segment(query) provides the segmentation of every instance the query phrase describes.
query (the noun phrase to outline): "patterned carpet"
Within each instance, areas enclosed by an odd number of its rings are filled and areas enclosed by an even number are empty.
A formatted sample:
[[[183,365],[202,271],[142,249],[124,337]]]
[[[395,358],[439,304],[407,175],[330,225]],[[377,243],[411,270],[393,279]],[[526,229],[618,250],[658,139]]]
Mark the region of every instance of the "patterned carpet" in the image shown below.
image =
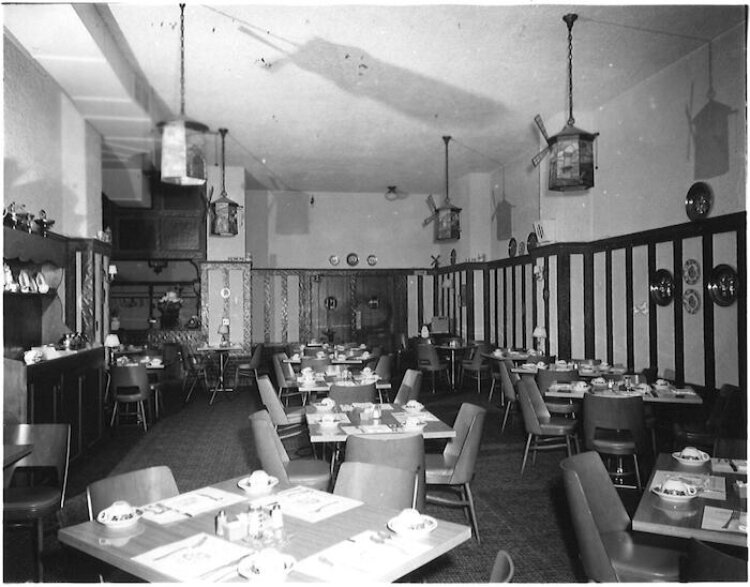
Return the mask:
[[[522,418],[518,414],[501,437],[500,432],[500,407],[487,405],[485,392],[480,396],[472,392],[425,394],[420,399],[445,422],[452,423],[463,400],[489,407],[473,487],[482,542],[469,541],[409,577],[406,581],[479,583],[486,582],[498,548],[507,550],[513,558],[516,570],[514,583],[568,583],[582,580],[558,465],[564,453],[556,451],[541,454],[522,478],[519,473],[523,450]],[[171,466],[181,491],[192,490],[220,480],[244,474],[258,467],[247,416],[258,407],[257,391],[252,387],[220,398],[209,408],[206,394],[197,394],[189,405],[184,405],[178,387],[166,393],[166,415],[146,433],[135,429],[120,428],[105,440],[95,455],[71,466],[67,502],[59,520],[64,526],[86,520],[85,487],[88,482],[110,475],[158,464]],[[59,545],[51,523],[45,545],[46,582],[96,582],[97,577],[85,555]],[[27,529],[6,529],[4,533],[3,582],[29,581],[32,577]],[[444,519],[464,523],[462,510],[427,504],[426,513]],[[427,444],[427,449],[441,450],[434,441]]]

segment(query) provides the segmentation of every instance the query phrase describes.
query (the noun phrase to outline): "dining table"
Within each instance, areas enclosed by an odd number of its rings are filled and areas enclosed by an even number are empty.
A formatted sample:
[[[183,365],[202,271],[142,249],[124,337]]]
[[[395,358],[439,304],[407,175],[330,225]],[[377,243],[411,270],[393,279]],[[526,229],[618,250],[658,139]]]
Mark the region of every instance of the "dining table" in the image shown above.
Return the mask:
[[[222,345],[210,345],[206,344],[196,348],[196,352],[212,354],[217,354],[219,358],[219,370],[216,385],[210,389],[211,395],[208,405],[212,405],[218,393],[232,393],[234,389],[226,385],[225,378],[225,373],[229,355],[232,351],[241,351],[242,347],[236,344]]]
[[[457,356],[460,351],[463,355],[467,350],[473,346],[461,343],[451,342],[444,344],[436,344],[435,348],[442,353],[448,355],[450,366],[450,376],[451,390],[455,390],[456,386],[457,370],[458,364],[461,359]]]
[[[57,533],[60,542],[146,581],[155,582],[245,582],[249,580],[268,582],[392,582],[423,566],[471,538],[469,526],[423,516],[425,532],[405,533],[402,526],[395,523],[399,510],[372,506],[358,500],[305,487],[288,485],[273,478],[259,490],[248,483],[250,476],[241,476],[139,507],[128,527],[116,528],[93,520],[62,528]],[[273,573],[264,574],[271,562],[275,564]]]
[[[668,404],[701,405],[703,401],[700,395],[690,387],[676,387],[672,386],[658,387],[651,386],[647,392],[636,388],[628,389],[618,386],[612,388],[591,386],[586,390],[579,388],[568,382],[557,384],[553,383],[544,393],[544,397],[582,400],[586,393],[593,393],[621,397],[639,395],[643,398],[643,403],[656,404]]]
[[[747,460],[707,457],[689,465],[685,459],[678,460],[679,453],[659,453],[646,489],[642,495],[632,521],[632,530],[674,537],[689,538],[730,545],[747,547]],[[661,496],[657,492],[666,479],[678,479],[697,488],[697,494],[693,497],[681,497]]]

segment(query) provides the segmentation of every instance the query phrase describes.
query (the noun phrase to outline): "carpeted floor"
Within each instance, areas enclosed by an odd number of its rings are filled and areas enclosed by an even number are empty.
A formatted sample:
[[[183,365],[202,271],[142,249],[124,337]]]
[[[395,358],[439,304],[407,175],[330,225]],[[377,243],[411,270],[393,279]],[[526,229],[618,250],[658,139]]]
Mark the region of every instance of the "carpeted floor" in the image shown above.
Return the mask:
[[[568,583],[584,580],[577,560],[576,545],[570,524],[558,465],[565,452],[541,453],[522,478],[519,473],[524,441],[520,414],[514,418],[504,434],[500,435],[501,412],[498,406],[488,404],[486,390],[480,397],[475,390],[461,393],[424,393],[420,399],[440,418],[452,424],[462,401],[477,403],[489,407],[473,487],[482,543],[472,539],[409,577],[409,581],[479,583],[487,581],[496,552],[500,549],[508,550],[515,563],[515,583]],[[110,475],[159,464],[171,466],[181,492],[250,472],[258,467],[247,416],[260,406],[254,386],[220,398],[211,407],[205,394],[197,394],[189,405],[183,405],[178,385],[166,393],[166,415],[147,432],[125,427],[112,431],[94,454],[71,465],[66,505],[60,517],[61,525],[72,525],[87,519],[85,489],[88,482]],[[51,522],[44,557],[47,582],[94,582],[98,579],[89,558],[58,543]],[[32,579],[29,532],[24,529],[4,529],[3,582],[24,582]],[[426,514],[465,524],[462,511],[428,504]],[[434,441],[427,444],[427,449],[441,450]]]

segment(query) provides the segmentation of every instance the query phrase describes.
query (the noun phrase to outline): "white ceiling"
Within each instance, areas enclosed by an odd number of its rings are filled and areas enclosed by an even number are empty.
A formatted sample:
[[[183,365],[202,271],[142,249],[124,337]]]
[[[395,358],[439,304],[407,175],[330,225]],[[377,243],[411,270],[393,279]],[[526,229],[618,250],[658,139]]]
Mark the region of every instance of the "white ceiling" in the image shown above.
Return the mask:
[[[745,6],[705,6],[433,5],[328,6],[202,5],[191,3],[185,9],[186,115],[215,129],[227,127],[227,165],[245,167],[254,181],[249,187],[311,191],[384,192],[389,184],[409,193],[442,193],[444,181],[444,135],[451,135],[450,166],[452,179],[471,171],[492,171],[512,161],[529,160],[538,151],[540,138],[532,119],[537,112],[546,120],[567,118],[567,28],[561,17],[571,11],[580,15],[573,30],[574,113],[592,110],[684,56],[702,47],[724,32],[745,22]],[[94,16],[76,9],[91,29],[107,32],[108,41],[99,43],[99,52],[128,64],[135,75],[126,91],[140,108],[139,116],[123,116],[119,122],[130,120],[143,141],[127,137],[122,125],[100,125],[109,151],[121,158],[140,149],[149,152],[158,136],[153,124],[179,111],[179,5],[157,6],[127,3],[94,6]],[[60,33],[60,7],[38,6],[5,7],[6,25],[16,36],[36,36],[37,41],[21,40],[32,55],[53,38],[55,57],[39,61],[54,69],[75,101],[113,82],[100,72],[64,58],[85,43],[86,31]],[[216,163],[218,139],[210,136],[206,151],[209,163]],[[32,24],[25,35],[19,33],[22,21]]]

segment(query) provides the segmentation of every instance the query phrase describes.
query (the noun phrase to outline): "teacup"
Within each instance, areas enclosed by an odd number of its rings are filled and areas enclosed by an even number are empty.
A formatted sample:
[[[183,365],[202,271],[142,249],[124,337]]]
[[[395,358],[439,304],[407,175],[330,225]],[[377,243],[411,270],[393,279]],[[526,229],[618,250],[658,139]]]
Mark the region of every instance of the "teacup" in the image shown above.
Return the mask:
[[[422,517],[418,510],[412,508],[408,508],[401,511],[397,516],[399,523],[405,526],[413,526],[420,523],[422,519]]]
[[[286,561],[284,556],[279,551],[269,548],[261,550],[254,558],[254,571],[259,575],[265,577],[283,576],[286,572]]]
[[[420,418],[416,417],[407,417],[404,423],[405,428],[416,428],[420,426],[422,421]]]
[[[680,453],[681,457],[687,460],[692,460],[699,461],[705,459],[705,453],[694,447],[689,446],[684,448]]]
[[[366,376],[370,376],[372,374],[372,370],[370,367],[366,367],[362,369],[362,375]]]
[[[661,378],[656,380],[655,385],[658,387],[667,387],[669,386],[669,382],[666,380]]]
[[[254,488],[259,487],[257,488],[268,486],[270,478],[268,474],[263,470],[257,470],[252,472],[249,478],[249,482],[250,486]]]
[[[678,479],[668,479],[662,484],[661,493],[668,496],[692,496],[696,495],[697,491],[696,487],[690,485]]]
[[[112,505],[99,513],[98,517],[99,521],[106,523],[109,522],[117,522],[133,516],[133,507],[126,501],[114,501]]]

